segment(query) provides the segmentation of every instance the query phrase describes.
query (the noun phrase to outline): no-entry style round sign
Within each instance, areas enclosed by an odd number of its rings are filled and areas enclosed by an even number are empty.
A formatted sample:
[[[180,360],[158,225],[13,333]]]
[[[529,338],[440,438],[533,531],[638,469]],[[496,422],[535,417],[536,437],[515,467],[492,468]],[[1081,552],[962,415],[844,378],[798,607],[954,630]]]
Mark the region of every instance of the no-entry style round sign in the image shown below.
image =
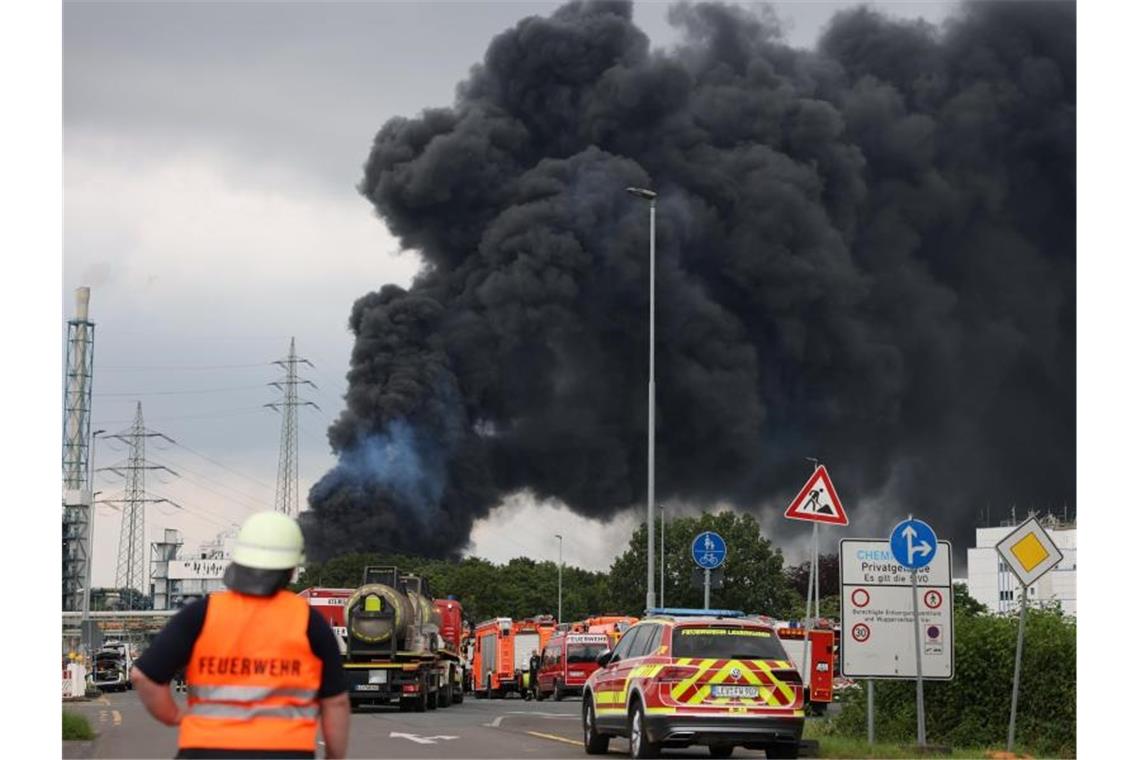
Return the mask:
[[[851,600],[853,605],[857,608],[864,608],[869,604],[870,598],[869,592],[865,589],[861,588],[857,588],[852,593]]]
[[[925,593],[923,598],[926,606],[931,609],[937,609],[942,605],[943,599],[942,595],[939,591],[931,589]]]

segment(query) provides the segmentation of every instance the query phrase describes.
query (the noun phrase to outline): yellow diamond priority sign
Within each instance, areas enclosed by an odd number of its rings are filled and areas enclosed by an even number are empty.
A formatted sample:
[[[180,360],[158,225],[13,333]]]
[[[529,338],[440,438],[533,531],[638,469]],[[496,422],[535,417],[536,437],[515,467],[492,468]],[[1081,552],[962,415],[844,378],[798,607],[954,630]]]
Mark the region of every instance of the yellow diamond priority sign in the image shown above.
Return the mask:
[[[1062,560],[1063,556],[1061,551],[1054,543],[1045,530],[1035,518],[1031,517],[998,543],[995,548],[1023,585],[1029,586]]]

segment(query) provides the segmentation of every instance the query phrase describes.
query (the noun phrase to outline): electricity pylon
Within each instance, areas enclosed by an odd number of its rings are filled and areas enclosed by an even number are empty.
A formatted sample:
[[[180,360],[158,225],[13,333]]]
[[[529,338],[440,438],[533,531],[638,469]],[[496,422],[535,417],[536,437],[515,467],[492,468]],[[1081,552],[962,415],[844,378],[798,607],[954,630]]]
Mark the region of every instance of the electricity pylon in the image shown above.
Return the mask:
[[[298,379],[297,366],[303,364],[313,367],[311,362],[296,355],[295,338],[291,338],[288,357],[272,363],[285,369],[285,378],[268,384],[282,391],[282,401],[263,405],[281,413],[282,420],[275,502],[275,509],[294,517],[299,513],[298,475],[299,465],[297,446],[297,406],[311,406],[319,410],[316,404],[298,397],[297,385],[308,385],[316,389],[315,384],[307,380]]]

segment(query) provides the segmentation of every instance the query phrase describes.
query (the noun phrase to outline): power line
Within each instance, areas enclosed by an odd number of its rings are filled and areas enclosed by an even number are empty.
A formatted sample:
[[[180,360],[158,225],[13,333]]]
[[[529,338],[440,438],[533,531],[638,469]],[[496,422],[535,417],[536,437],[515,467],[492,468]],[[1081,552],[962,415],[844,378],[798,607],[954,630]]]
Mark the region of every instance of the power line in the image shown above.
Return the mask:
[[[258,389],[262,389],[263,385],[253,385],[251,386],[235,386],[218,388],[200,389],[192,389],[169,391],[149,391],[100,393],[94,395],[100,397],[124,397],[155,396],[184,395]]]
[[[164,371],[168,370],[193,371],[226,369],[264,368],[268,363],[262,362],[260,363],[213,365],[126,365],[100,366],[100,371],[112,370],[117,371]]]
[[[196,485],[228,501],[236,501],[243,498],[250,506],[239,503],[235,504],[252,513],[266,509],[265,501],[256,497],[243,492],[234,487],[193,470],[180,466],[181,470],[190,475],[192,480],[198,481]],[[209,487],[206,483],[212,484],[233,491],[237,496],[220,492]],[[160,462],[163,460],[152,456],[156,461]]]
[[[152,417],[151,420],[180,420],[191,419],[224,418],[241,415],[247,415],[255,413],[261,414],[263,411],[263,407],[255,407],[251,408],[243,408],[200,414]],[[97,426],[102,425],[130,423],[131,419],[119,419],[117,420],[106,420],[94,423]]]
[[[187,446],[176,442],[175,445],[230,472],[257,484],[272,491],[274,487],[266,483],[253,477],[242,473],[206,455],[196,451]]]

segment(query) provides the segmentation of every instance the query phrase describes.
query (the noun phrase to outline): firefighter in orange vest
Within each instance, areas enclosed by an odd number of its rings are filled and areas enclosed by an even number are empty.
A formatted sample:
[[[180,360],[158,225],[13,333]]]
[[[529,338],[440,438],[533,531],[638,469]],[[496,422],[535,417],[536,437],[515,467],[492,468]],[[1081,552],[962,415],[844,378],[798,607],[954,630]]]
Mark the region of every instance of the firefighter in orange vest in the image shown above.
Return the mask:
[[[331,628],[303,599],[285,589],[295,568],[303,562],[303,538],[297,522],[281,512],[262,512],[249,517],[240,530],[223,582],[229,588],[186,606],[174,616],[132,668],[132,683],[147,710],[160,722],[180,728],[178,758],[315,758],[318,724],[324,740],[326,758],[337,759],[346,757],[350,704],[338,646]],[[170,680],[184,666],[188,705],[182,709],[171,695]]]

